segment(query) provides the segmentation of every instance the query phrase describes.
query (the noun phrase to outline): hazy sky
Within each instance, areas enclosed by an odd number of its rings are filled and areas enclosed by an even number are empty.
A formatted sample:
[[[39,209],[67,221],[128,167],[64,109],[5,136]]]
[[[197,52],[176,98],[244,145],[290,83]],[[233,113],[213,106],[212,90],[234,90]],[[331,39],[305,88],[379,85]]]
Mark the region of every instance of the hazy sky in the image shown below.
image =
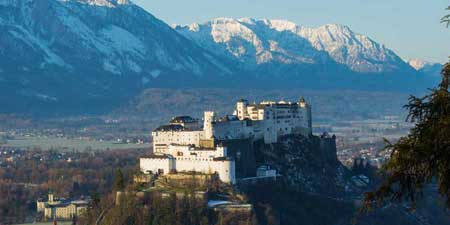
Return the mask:
[[[392,49],[404,59],[417,58],[437,62],[446,62],[450,53],[450,30],[440,23],[440,18],[446,13],[445,8],[450,5],[450,1],[446,0],[134,0],[134,2],[148,10],[152,14],[169,24],[186,24],[196,22],[203,22],[218,17],[228,17],[237,18],[246,17],[276,19],[286,19],[304,26],[317,26],[329,23],[334,23],[348,25],[354,31],[368,36]]]

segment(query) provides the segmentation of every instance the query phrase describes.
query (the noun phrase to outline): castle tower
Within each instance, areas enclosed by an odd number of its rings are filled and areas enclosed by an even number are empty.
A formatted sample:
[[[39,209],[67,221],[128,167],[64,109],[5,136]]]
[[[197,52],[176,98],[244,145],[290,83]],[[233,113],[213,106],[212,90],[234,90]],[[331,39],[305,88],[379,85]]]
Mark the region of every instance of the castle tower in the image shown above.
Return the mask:
[[[204,114],[204,125],[205,139],[210,139],[214,136],[212,123],[215,119],[215,112],[211,111],[205,111]]]
[[[299,101],[298,103],[300,108],[303,108],[305,111],[305,116],[307,121],[306,122],[308,129],[308,133],[311,134],[312,132],[312,115],[311,107],[306,101],[304,97],[302,97]]]
[[[247,113],[247,108],[248,104],[249,104],[247,100],[243,99],[240,99],[236,104],[236,116],[240,119],[238,120],[242,120],[246,117]]]
[[[305,101],[304,97],[301,97],[299,101],[299,106],[303,108],[307,106],[306,99]]]
[[[54,201],[54,197],[53,193],[49,193],[48,196],[48,201],[51,205]]]

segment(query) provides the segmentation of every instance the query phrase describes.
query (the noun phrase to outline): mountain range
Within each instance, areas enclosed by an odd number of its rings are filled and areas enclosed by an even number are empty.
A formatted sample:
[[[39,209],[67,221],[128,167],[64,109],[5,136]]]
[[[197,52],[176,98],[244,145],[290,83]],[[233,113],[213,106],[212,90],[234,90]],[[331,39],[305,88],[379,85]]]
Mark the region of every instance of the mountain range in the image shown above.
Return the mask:
[[[236,19],[226,18],[219,18],[202,24],[196,23],[184,26],[172,26],[179,32],[203,47],[222,56],[239,61],[250,69],[266,64],[275,64],[290,65],[294,64],[323,65],[339,64],[347,67],[354,72],[371,73],[406,71],[411,71],[412,68],[391,50],[367,37],[354,32],[348,26],[330,24],[314,28],[304,27],[285,20],[260,20],[249,18]]]
[[[201,24],[179,25],[170,26],[128,0],[0,0],[0,96],[2,112],[28,112],[35,108],[64,113],[64,111],[86,113],[93,109],[109,109],[121,104],[149,87],[178,88],[184,87],[263,88],[295,88],[389,90],[399,91],[420,89],[430,83],[425,70],[416,70],[391,50],[366,36],[354,32],[347,26],[330,24],[315,28],[304,27],[288,21],[245,18],[241,19],[219,18]]]

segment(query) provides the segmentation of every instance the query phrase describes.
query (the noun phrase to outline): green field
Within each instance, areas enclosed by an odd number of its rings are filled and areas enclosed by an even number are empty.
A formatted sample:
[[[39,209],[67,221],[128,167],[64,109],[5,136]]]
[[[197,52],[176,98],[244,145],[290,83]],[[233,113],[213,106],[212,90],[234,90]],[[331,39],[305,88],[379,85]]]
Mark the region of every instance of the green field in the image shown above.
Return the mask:
[[[111,141],[102,141],[79,139],[72,139],[52,137],[15,137],[14,139],[6,141],[8,143],[1,146],[22,148],[25,149],[40,148],[43,150],[48,150],[52,149],[62,151],[79,151],[90,150],[127,149],[148,148],[152,145],[148,144],[134,144],[118,143]]]

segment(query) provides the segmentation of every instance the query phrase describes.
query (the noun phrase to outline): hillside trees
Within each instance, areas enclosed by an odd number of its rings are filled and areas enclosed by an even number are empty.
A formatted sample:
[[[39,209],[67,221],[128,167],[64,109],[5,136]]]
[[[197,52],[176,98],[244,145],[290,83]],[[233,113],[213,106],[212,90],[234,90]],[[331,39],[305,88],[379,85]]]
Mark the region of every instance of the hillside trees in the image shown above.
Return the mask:
[[[409,103],[405,106],[409,111],[409,115],[408,120],[416,124],[408,136],[401,138],[396,144],[388,144],[387,148],[392,150],[391,158],[389,162],[384,166],[383,171],[386,176],[384,183],[380,186],[378,190],[366,194],[365,203],[366,209],[376,205],[384,203],[386,200],[397,201],[408,200],[414,205],[427,184],[436,183],[438,187],[439,194],[445,198],[447,208],[450,208],[450,92],[450,63],[446,63],[442,70],[442,80],[438,87],[430,90],[431,93],[423,97],[418,97],[410,96]],[[444,24],[450,25],[450,14],[441,19]]]

